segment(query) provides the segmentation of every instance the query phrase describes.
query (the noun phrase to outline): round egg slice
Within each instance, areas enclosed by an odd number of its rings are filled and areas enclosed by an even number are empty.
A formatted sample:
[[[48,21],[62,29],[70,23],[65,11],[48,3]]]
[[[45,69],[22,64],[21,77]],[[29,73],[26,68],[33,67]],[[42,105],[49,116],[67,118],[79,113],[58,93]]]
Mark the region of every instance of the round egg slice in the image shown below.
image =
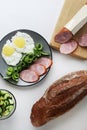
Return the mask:
[[[13,48],[12,43],[8,40],[4,46],[3,45],[2,52],[2,56],[6,63],[9,65],[16,66],[14,65],[18,64],[22,56],[22,54],[15,51],[15,48]]]
[[[12,37],[11,41],[12,39],[12,43],[17,52],[22,53],[28,53],[33,52],[33,48],[35,47],[34,42],[34,41],[31,36],[23,32],[18,32]]]

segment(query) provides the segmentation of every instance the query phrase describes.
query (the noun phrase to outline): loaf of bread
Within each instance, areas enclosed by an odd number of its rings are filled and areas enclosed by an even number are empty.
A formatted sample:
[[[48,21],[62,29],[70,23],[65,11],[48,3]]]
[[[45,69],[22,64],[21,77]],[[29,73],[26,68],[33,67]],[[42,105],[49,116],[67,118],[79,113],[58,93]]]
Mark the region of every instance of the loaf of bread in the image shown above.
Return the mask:
[[[73,72],[66,75],[60,79],[56,81],[48,88],[44,94],[33,106],[31,112],[30,118],[33,125],[37,127],[41,126],[48,122],[48,121],[57,117],[63,114],[69,110],[79,102],[82,98],[86,96],[87,92],[87,71],[83,70],[75,72]]]

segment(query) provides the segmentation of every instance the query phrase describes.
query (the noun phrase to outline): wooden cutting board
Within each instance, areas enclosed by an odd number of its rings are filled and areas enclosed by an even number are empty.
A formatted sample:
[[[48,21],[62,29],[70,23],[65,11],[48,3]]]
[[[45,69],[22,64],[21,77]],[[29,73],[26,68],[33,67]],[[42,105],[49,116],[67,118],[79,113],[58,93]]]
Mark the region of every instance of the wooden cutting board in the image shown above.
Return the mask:
[[[75,14],[86,2],[87,4],[87,0],[76,0],[78,1],[74,0],[65,0],[65,2],[59,18],[58,20],[55,28],[50,42],[50,46],[55,49],[58,50],[59,50],[60,46],[60,44],[54,41],[54,38],[55,36],[62,28]],[[85,59],[87,59],[87,48],[85,48],[78,46],[78,47],[71,55]],[[76,32],[78,33],[73,37],[78,41],[78,39],[83,33],[87,33],[87,24],[78,31],[80,32]]]

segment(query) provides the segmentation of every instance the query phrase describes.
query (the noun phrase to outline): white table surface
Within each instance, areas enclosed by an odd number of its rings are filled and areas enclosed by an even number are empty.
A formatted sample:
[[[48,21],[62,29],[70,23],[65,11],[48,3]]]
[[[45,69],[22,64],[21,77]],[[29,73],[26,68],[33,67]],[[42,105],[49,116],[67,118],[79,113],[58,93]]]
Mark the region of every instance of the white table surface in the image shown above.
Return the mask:
[[[87,130],[87,97],[85,98],[71,110],[65,114],[51,121],[42,127],[38,128],[33,127],[30,121],[30,116],[32,105],[42,96],[44,92],[54,81],[58,79],[62,76],[72,71],[87,69],[87,64],[86,60],[83,60],[79,59],[69,56],[63,55],[58,52],[54,50],[52,50],[53,56],[53,64],[51,69],[49,73],[45,79],[36,85],[32,87],[23,88],[12,85],[9,83],[5,81],[0,76],[0,88],[6,89],[11,91],[15,96],[17,101],[17,107],[15,112],[9,119],[0,121],[0,130],[51,130]],[[15,30],[20,29],[27,29],[35,31],[39,33],[40,33],[49,43],[56,23],[62,8],[64,1],[65,0],[0,0],[0,39],[1,39],[8,33]]]

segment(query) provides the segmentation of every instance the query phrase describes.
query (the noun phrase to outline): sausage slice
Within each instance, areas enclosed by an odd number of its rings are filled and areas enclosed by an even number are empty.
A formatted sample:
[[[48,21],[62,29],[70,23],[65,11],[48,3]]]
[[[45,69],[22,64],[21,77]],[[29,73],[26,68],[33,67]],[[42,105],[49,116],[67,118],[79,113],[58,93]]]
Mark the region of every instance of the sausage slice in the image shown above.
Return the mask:
[[[68,30],[68,29],[64,27],[55,37],[55,39],[54,37],[55,42],[61,43],[65,43],[69,41],[72,37],[73,36],[72,32]]]
[[[40,76],[46,73],[46,67],[40,64],[32,64],[29,68],[29,69],[34,71]]]
[[[28,82],[35,82],[39,80],[39,75],[34,71],[27,69],[20,72],[20,77],[23,81]]]
[[[52,62],[52,60],[50,58],[42,57],[40,58],[34,63],[39,64],[40,64],[46,67],[47,70],[50,66],[51,68]]]
[[[69,54],[73,52],[77,47],[78,46],[76,41],[74,40],[70,40],[69,42],[62,44],[61,44],[60,48],[60,52],[64,54]]]
[[[79,45],[83,47],[87,47],[87,34],[83,34],[79,39]]]

